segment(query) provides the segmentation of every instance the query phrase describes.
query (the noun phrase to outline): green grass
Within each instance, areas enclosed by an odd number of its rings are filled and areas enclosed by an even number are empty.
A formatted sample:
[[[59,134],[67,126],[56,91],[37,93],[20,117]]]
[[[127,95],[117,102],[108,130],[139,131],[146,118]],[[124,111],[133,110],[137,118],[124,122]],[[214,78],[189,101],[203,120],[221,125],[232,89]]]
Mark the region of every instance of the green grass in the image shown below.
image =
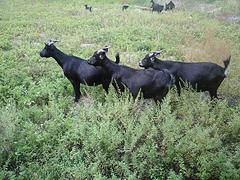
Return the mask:
[[[125,12],[121,12],[121,4],[126,1],[72,1],[60,0],[56,1],[2,0],[0,4],[0,137],[0,179],[6,178],[19,179],[66,179],[93,179],[119,178],[128,179],[239,179],[240,171],[239,167],[240,151],[240,105],[239,101],[240,93],[239,81],[240,61],[240,25],[216,20],[211,15],[179,9],[159,15],[155,13],[140,10],[133,6]],[[109,57],[114,58],[115,52],[120,52],[122,63],[138,69],[138,62],[147,52],[164,49],[163,59],[177,59],[187,61],[210,61],[223,65],[222,60],[230,54],[232,55],[229,75],[219,88],[219,93],[222,99],[212,103],[201,94],[191,91],[184,91],[182,96],[178,97],[174,89],[168,94],[162,105],[157,105],[151,101],[141,100],[134,102],[127,92],[120,99],[112,89],[109,95],[105,95],[102,87],[80,87],[85,95],[78,104],[73,103],[73,88],[53,58],[41,59],[38,52],[44,47],[44,42],[51,38],[61,40],[56,46],[64,52],[85,58],[90,57],[94,51],[106,45],[110,45]],[[93,5],[93,13],[86,12],[83,6],[86,2]],[[148,1],[137,1],[133,0],[128,2],[135,5],[149,5]]]

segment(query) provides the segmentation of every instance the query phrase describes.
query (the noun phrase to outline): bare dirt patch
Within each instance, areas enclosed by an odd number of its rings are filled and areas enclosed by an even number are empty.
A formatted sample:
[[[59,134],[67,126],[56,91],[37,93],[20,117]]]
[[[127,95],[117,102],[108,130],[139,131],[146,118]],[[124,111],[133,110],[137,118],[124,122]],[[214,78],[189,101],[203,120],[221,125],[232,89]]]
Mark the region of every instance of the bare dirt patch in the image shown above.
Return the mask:
[[[176,6],[178,8],[187,10],[196,11],[203,13],[206,13],[213,16],[214,17],[219,20],[225,21],[231,23],[240,23],[240,12],[235,11],[231,11],[227,12],[222,8],[224,7],[217,7],[217,6],[213,4],[196,1],[190,0],[175,0]],[[240,5],[239,6],[240,8]]]

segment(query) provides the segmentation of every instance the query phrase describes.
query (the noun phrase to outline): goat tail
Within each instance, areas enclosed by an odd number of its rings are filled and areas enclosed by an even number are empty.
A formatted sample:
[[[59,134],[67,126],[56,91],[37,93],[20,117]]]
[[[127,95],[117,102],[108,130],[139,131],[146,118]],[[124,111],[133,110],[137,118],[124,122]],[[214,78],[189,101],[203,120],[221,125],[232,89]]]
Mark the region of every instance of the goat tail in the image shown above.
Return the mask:
[[[120,60],[120,55],[118,51],[115,56],[115,60],[116,58],[115,63],[118,64],[119,64]]]
[[[227,69],[230,63],[231,55],[227,58],[227,59],[223,61],[224,63],[224,68]]]
[[[224,73],[226,77],[228,73],[228,69],[230,62],[231,58],[231,54],[227,59],[223,61],[224,65],[225,72],[224,70]]]

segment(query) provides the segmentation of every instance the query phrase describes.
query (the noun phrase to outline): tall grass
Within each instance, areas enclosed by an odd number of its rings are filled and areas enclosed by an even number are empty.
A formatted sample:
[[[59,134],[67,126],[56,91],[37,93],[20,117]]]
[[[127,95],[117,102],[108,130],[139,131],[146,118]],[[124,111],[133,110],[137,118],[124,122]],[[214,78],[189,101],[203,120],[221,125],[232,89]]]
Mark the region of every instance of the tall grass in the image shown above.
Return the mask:
[[[181,10],[159,14],[140,10],[134,6],[125,12],[121,12],[121,4],[126,1],[68,1],[64,0],[56,1],[13,1],[2,0],[0,4],[0,109],[0,179],[105,179],[109,178],[136,179],[239,179],[240,133],[239,73],[240,45],[240,24],[232,24],[216,20],[210,16],[197,12]],[[175,59],[185,61],[211,61],[222,65],[222,60],[230,54],[232,55],[229,78],[225,79],[219,90],[222,99],[212,102],[201,93],[183,90],[182,96],[178,97],[173,88],[162,104],[157,105],[150,100],[142,100],[133,101],[127,91],[122,97],[118,97],[112,88],[107,96],[101,87],[91,87],[81,86],[84,96],[78,104],[73,103],[72,86],[62,73],[61,69],[52,58],[46,59],[39,58],[39,52],[44,46],[44,42],[50,38],[61,40],[56,46],[63,51],[86,59],[97,49],[107,45],[112,47],[108,56],[113,59],[116,52],[120,52],[121,58],[121,63],[137,68],[138,62],[147,52],[163,49],[162,59]],[[93,7],[93,13],[84,10],[84,3],[90,3]],[[128,1],[138,5],[147,5],[149,1]]]

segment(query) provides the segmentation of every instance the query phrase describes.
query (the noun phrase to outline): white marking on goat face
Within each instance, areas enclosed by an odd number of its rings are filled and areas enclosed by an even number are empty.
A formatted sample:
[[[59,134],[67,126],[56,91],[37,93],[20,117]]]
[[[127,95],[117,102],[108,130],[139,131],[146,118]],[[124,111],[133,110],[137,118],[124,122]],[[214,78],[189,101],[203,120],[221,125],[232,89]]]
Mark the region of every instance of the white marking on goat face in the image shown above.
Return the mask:
[[[100,55],[99,57],[102,61],[104,59],[104,55]]]
[[[101,49],[97,51],[97,54],[99,54],[103,52],[106,52],[102,49]]]
[[[153,62],[155,61],[155,53],[149,53],[148,58],[149,56],[150,61]]]
[[[53,40],[51,39],[45,44],[49,46],[57,42],[60,42],[57,40]]]
[[[157,51],[153,54],[157,55],[160,55],[162,51]]]
[[[49,41],[45,44],[49,46],[53,44],[54,44],[54,42],[50,40],[51,41]]]

